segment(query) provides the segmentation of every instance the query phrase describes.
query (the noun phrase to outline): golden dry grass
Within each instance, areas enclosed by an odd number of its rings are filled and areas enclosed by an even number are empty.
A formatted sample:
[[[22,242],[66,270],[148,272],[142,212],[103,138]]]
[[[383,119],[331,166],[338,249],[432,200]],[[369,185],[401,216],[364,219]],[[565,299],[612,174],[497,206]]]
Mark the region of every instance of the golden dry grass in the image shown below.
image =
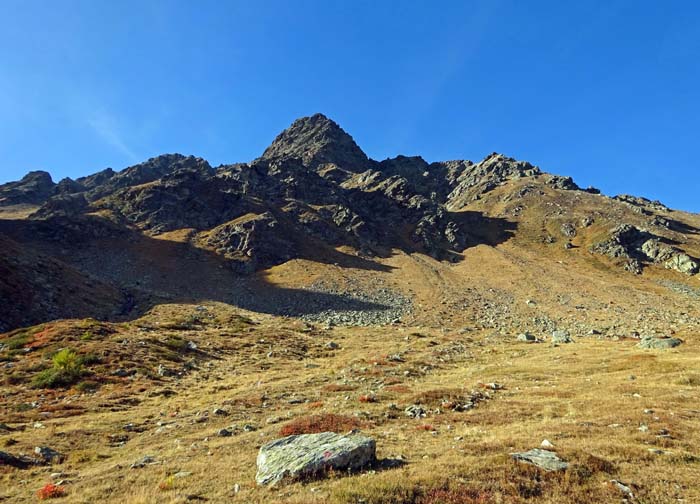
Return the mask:
[[[608,483],[613,478],[632,485],[640,503],[700,502],[700,420],[697,363],[700,347],[692,334],[681,348],[664,352],[642,351],[632,342],[581,338],[574,344],[560,346],[519,344],[511,337],[494,338],[487,332],[464,335],[451,331],[408,327],[315,329],[308,331],[302,323],[261,317],[256,325],[246,322],[224,305],[207,305],[214,322],[192,328],[145,330],[192,315],[194,307],[164,305],[139,322],[110,326],[118,335],[146,342],[176,336],[213,351],[182,378],[142,377],[105,382],[93,395],[67,391],[35,391],[16,384],[3,389],[3,415],[25,429],[0,434],[0,442],[15,441],[6,451],[30,453],[35,445],[49,445],[69,455],[65,463],[56,467],[3,471],[0,494],[7,502],[35,502],[37,490],[50,481],[50,472],[62,471],[69,502],[167,503],[202,497],[212,502],[327,502],[346,503],[531,502],[559,503],[619,501],[620,493]],[[277,437],[284,426],[302,422],[311,415],[333,415],[356,419],[366,433],[376,438],[379,458],[405,458],[403,467],[351,475],[336,474],[324,480],[269,489],[254,486],[256,453],[261,444]],[[510,460],[509,453],[537,447],[544,438],[554,443],[558,454],[573,465],[565,474],[546,474]],[[453,398],[491,381],[505,385],[505,390],[490,391],[491,398],[469,412],[436,411],[442,398]],[[417,401],[433,410],[425,419],[410,419],[403,414],[403,408]],[[42,405],[13,417],[18,396],[25,403],[33,393]],[[131,470],[129,464],[146,455],[154,455],[158,464]],[[437,360],[440,348],[461,348],[447,363]],[[376,357],[401,352],[404,363],[386,362]],[[70,340],[104,349],[109,340]],[[341,349],[327,352],[322,345],[330,339],[341,343]],[[221,427],[234,427],[234,437],[216,437]],[[83,321],[61,332],[71,339]],[[359,402],[359,395],[376,394],[377,402]],[[228,411],[228,417],[210,414],[216,406]],[[427,363],[431,367],[422,373],[414,370]],[[243,424],[252,424],[257,430],[246,431]],[[664,428],[671,437],[657,437]],[[38,420],[45,428],[32,428]]]
[[[547,189],[526,201],[511,197],[530,180],[510,182],[469,205],[468,210],[517,223],[516,235],[497,246],[477,245],[465,250],[461,263],[445,264],[422,255],[397,252],[381,261],[382,273],[296,259],[257,275],[270,286],[300,288],[320,278],[342,285],[350,281],[370,285],[377,277],[414,300],[414,310],[401,325],[369,328],[311,328],[299,321],[243,312],[221,303],[204,302],[205,310],[182,304],[159,305],[139,320],[115,324],[71,320],[54,322],[0,336],[2,374],[0,420],[16,430],[0,433],[0,450],[31,453],[35,445],[48,445],[68,455],[64,464],[27,470],[0,469],[0,502],[33,502],[54,471],[62,471],[67,502],[173,503],[191,501],[265,503],[547,503],[620,502],[623,496],[609,481],[616,478],[632,488],[638,503],[700,503],[700,372],[699,305],[696,298],[674,292],[659,282],[670,281],[697,291],[697,279],[651,266],[639,277],[624,272],[606,258],[589,254],[587,249],[621,221],[644,227],[645,217],[631,208],[591,194]],[[404,458],[406,465],[269,489],[254,486],[257,449],[287,426],[310,430],[320,425],[339,429],[358,425],[376,440],[380,459]],[[27,385],[55,351],[66,346],[100,358],[88,367],[98,387],[94,393],[78,389],[36,390]],[[189,240],[189,230],[177,231],[140,245],[144,257],[154,257],[160,276],[185,283],[200,282],[197,263],[183,265],[179,250],[163,244]],[[562,474],[547,474],[513,461],[509,453],[537,447],[546,438],[571,466]],[[643,325],[686,340],[679,348],[662,352],[637,349],[628,328]],[[548,323],[575,330],[575,344],[556,346],[515,342],[517,332],[531,330],[541,337]],[[575,248],[565,250],[559,228],[564,221],[578,222],[588,216],[595,221],[571,240]],[[470,412],[455,412],[446,407],[476,389],[491,395]],[[669,232],[693,257],[700,257],[700,235]],[[691,228],[700,228],[700,216],[668,211],[665,216]],[[426,418],[409,419],[402,410],[417,401],[430,410]],[[146,455],[153,455],[158,463],[136,470],[129,465]],[[159,364],[183,376],[157,376]],[[583,336],[589,328],[600,329],[607,337]],[[114,376],[117,368],[138,371],[134,376]],[[309,417],[349,419],[345,422],[316,422]],[[505,387],[494,392],[480,385],[495,382]],[[218,429],[231,428],[232,437],[217,437]],[[324,348],[329,339],[341,344],[337,351]],[[214,290],[227,288],[225,280],[211,283]],[[223,408],[229,415],[213,415],[213,408]],[[497,318],[498,325],[484,319],[484,314]],[[400,353],[403,363],[388,358]]]

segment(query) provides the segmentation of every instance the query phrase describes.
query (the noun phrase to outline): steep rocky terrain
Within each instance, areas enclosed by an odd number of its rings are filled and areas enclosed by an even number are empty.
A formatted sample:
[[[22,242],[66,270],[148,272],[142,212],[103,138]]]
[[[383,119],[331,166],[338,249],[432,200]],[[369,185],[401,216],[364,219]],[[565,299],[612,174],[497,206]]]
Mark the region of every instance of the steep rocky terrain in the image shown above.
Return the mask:
[[[457,322],[468,311],[494,297],[493,308],[510,305],[509,312],[517,320],[530,318],[514,300],[528,295],[525,283],[510,283],[500,292],[484,286],[497,279],[477,279],[480,270],[504,261],[529,276],[541,271],[554,283],[546,294],[554,299],[575,297],[567,289],[572,276],[581,275],[592,288],[598,277],[622,285],[631,282],[643,296],[658,290],[673,298],[686,289],[698,289],[699,267],[698,216],[668,209],[660,203],[626,195],[608,198],[592,188],[581,190],[570,177],[547,174],[534,165],[494,153],[479,162],[455,161],[428,163],[421,158],[400,156],[379,162],[369,159],[343,129],[320,113],[294,122],[255,161],[212,168],[204,159],[176,154],[163,155],[120,171],[109,169],[75,180],[65,179],[55,184],[46,172],[32,172],[20,181],[0,186],[0,237],[29,255],[47,258],[35,264],[50,278],[61,278],[66,268],[102,286],[89,315],[114,320],[136,316],[163,300],[211,299],[262,312],[320,318],[319,311],[331,322],[360,323],[389,322],[401,316],[422,319],[431,314],[415,309],[420,291],[429,288],[428,299],[448,297],[441,309]],[[75,314],[41,298],[53,292],[50,279],[42,293],[26,260],[26,269],[17,268],[13,285],[37,286],[33,307],[2,312],[0,327],[6,329]],[[402,308],[373,303],[372,295],[378,282],[402,300]],[[295,294],[300,289],[315,293],[320,305],[305,312]],[[607,307],[608,292],[600,286],[590,291],[588,301]],[[21,255],[8,245],[0,251],[2,262],[14,261]],[[485,311],[479,316],[505,328],[507,319]],[[17,295],[7,279],[3,285],[3,298],[9,300]],[[358,310],[348,304],[364,302],[378,309]],[[623,270],[642,275],[641,282],[622,274]],[[249,295],[250,289],[271,293],[262,298]],[[432,280],[414,284],[415,275],[425,275]],[[563,276],[557,271],[563,259],[569,264]],[[351,292],[342,286],[349,278],[355,285]],[[323,289],[318,292],[316,277],[324,277]],[[639,313],[637,302],[628,307]]]
[[[243,502],[527,502],[534,498],[547,502],[614,502],[691,502],[700,495],[690,482],[697,479],[698,377],[695,369],[700,327],[700,215],[671,209],[659,202],[628,194],[611,197],[530,164],[494,152],[478,162],[462,160],[431,162],[407,156],[372,161],[339,125],[319,113],[293,122],[255,161],[213,167],[202,158],[169,153],[119,171],[108,168],[93,175],[54,182],[46,171],[0,186],[0,364],[5,385],[0,400],[0,461],[0,501],[34,501],[35,493],[15,481],[47,482],[55,464],[73,502],[93,502],[127,493],[129,502],[227,501],[240,493]],[[280,423],[298,421],[313,433],[315,421],[340,432],[359,427],[379,440],[376,472],[335,478],[311,487],[298,482],[288,491],[265,491],[254,488],[254,449],[277,436]],[[546,435],[571,463],[564,476],[547,476],[513,464],[507,454],[536,448]],[[70,453],[62,463],[4,456],[5,451],[24,455],[42,443]],[[24,467],[5,471],[6,460]]]

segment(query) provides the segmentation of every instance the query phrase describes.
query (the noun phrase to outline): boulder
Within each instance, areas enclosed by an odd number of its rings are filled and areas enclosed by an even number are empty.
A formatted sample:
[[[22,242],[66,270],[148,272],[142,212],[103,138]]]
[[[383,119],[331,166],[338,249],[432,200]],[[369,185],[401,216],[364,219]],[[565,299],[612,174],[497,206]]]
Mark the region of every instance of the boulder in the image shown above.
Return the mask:
[[[562,330],[557,330],[552,332],[551,341],[554,344],[560,344],[571,343],[574,341],[571,337],[568,331]]]
[[[257,459],[257,468],[256,481],[258,485],[273,485],[283,480],[292,481],[316,477],[331,469],[336,470],[357,470],[376,462],[376,444],[373,439],[356,433],[345,435],[328,432],[315,434],[293,435],[272,441],[261,447]]]
[[[411,405],[405,408],[404,413],[408,416],[412,418],[424,418],[427,414],[426,410],[422,406],[418,405]]]
[[[673,348],[678,346],[683,342],[680,339],[671,337],[667,338],[647,337],[643,337],[638,345],[640,348],[649,349],[655,349],[660,350]]]
[[[535,343],[539,341],[535,336],[529,333],[525,332],[526,333],[519,334],[517,337],[517,341],[529,343]]]
[[[663,264],[667,269],[671,269],[688,275],[693,275],[700,272],[700,264],[695,260],[686,254],[681,252],[677,252]]]
[[[511,453],[511,456],[516,460],[530,464],[540,468],[546,471],[557,471],[566,470],[568,467],[568,463],[560,459],[554,452],[541,449],[533,449],[526,452],[518,453]]]

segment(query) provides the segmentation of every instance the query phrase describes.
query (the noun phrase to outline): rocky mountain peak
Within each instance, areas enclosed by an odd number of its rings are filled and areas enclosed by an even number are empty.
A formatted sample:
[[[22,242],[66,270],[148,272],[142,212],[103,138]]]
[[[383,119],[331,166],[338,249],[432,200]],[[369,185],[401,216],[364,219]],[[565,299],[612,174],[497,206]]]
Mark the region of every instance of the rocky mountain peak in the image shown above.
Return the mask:
[[[12,182],[6,184],[0,185],[0,204],[4,205],[17,204],[36,204],[41,202],[50,196],[54,189],[55,185],[50,174],[45,171],[31,171],[24,176],[20,181]]]
[[[48,172],[40,170],[28,172],[20,181],[28,184],[29,182],[47,186],[52,185],[53,181],[51,176]]]
[[[262,159],[269,160],[284,158],[298,158],[308,167],[315,168],[322,164],[331,163],[349,171],[361,172],[367,169],[371,164],[370,160],[355,142],[353,138],[335,122],[322,114],[318,113],[313,115],[295,120],[290,127],[283,131],[263,153]]]

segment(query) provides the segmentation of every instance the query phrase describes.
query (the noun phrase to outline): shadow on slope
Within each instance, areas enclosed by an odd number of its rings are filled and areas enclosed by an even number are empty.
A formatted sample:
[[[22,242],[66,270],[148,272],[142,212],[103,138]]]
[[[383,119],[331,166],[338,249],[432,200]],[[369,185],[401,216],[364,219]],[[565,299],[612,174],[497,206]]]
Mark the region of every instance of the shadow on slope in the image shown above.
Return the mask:
[[[387,295],[380,302],[370,296],[360,296],[340,291],[325,292],[300,288],[290,288],[272,284],[261,273],[248,275],[240,274],[233,261],[187,242],[178,242],[150,237],[90,214],[77,220],[0,220],[0,232],[19,245],[11,250],[4,248],[0,251],[0,262],[5,254],[22,255],[26,267],[17,271],[12,283],[0,290],[3,307],[15,300],[15,311],[27,316],[8,318],[6,310],[0,312],[0,331],[65,317],[78,318],[88,317],[113,321],[136,319],[156,305],[164,303],[199,303],[205,301],[221,302],[247,310],[279,316],[302,317],[330,311],[359,312],[388,312],[397,309]],[[480,243],[495,245],[511,237],[516,224],[500,219],[486,218],[476,212],[460,212],[452,216],[471,228],[469,247]],[[306,244],[302,258],[317,263],[333,264],[340,267],[386,273],[394,268],[375,261],[338,251],[321,243]],[[51,272],[61,269],[67,271],[72,283],[65,290],[61,284],[67,274],[56,275]],[[55,300],[58,294],[68,300],[81,297],[81,303],[64,302],[57,308]],[[87,293],[93,302],[84,302]]]

